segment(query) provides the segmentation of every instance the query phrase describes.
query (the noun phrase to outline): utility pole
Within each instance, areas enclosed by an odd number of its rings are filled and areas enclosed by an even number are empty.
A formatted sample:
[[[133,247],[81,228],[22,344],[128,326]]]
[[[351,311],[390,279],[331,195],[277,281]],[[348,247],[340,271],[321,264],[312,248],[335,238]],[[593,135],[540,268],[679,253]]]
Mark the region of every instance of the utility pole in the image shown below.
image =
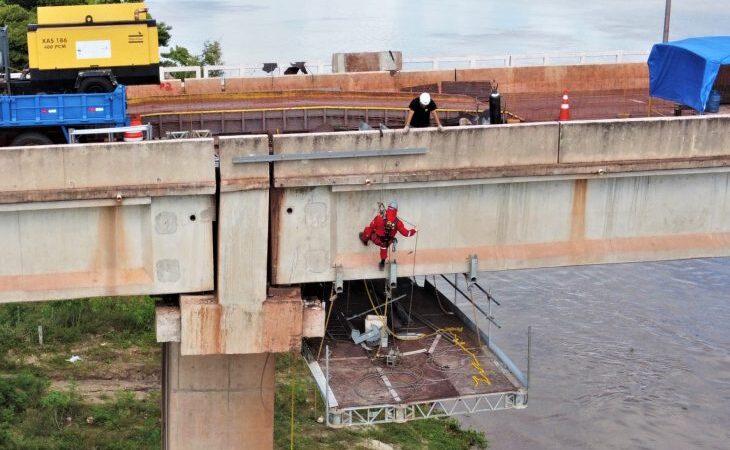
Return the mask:
[[[671,0],[666,0],[665,13],[664,25],[663,38],[662,42],[664,43],[668,42],[669,32],[670,19],[671,11]]]

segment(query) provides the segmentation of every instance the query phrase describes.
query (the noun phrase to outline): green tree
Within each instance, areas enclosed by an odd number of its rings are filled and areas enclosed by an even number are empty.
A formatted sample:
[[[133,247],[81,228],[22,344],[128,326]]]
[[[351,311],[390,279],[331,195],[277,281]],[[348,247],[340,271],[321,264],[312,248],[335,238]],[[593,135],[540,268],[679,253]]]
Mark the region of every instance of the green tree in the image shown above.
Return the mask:
[[[33,23],[37,20],[35,14],[25,9],[18,5],[8,5],[0,2],[0,24],[8,27],[8,35],[10,54],[10,66],[15,69],[19,70],[25,68],[28,64],[26,28],[28,23]]]
[[[191,54],[187,48],[176,45],[167,52],[161,54],[162,58],[161,65],[169,67],[170,66],[193,66],[200,65],[200,62],[197,56]]]
[[[171,38],[171,34],[172,26],[167,25],[165,22],[157,22],[158,34],[158,41],[160,47],[167,47],[169,44]]]
[[[200,58],[202,65],[223,65],[221,44],[217,41],[205,41],[203,45],[203,49]]]
[[[223,64],[221,44],[217,41],[205,41],[200,55],[193,55],[187,48],[177,45],[162,55],[161,65],[166,67],[183,66],[221,65]],[[176,73],[174,78],[184,79],[188,73]],[[210,76],[220,76],[218,71],[211,71]]]

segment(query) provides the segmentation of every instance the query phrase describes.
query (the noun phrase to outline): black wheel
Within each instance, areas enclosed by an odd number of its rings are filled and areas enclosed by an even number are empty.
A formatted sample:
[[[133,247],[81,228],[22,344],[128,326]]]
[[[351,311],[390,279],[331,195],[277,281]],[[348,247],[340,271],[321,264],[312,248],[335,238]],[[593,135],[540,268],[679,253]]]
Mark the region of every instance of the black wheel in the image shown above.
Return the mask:
[[[108,78],[100,77],[90,77],[82,80],[79,86],[78,91],[80,93],[105,93],[114,91],[114,86],[112,82]]]
[[[47,136],[43,134],[36,132],[27,132],[19,135],[12,140],[11,146],[29,146],[46,145],[50,145],[54,142]]]

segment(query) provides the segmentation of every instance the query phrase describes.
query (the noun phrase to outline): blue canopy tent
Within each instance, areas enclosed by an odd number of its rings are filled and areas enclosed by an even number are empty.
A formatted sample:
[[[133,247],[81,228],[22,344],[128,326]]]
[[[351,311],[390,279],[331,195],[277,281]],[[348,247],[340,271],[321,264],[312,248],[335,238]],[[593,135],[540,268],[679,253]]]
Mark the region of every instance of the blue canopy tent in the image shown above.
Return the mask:
[[[654,45],[650,54],[648,61],[650,80],[650,96],[672,101],[689,106],[696,110],[701,112],[705,111],[707,102],[721,66],[730,64],[730,36],[712,36],[692,38]]]

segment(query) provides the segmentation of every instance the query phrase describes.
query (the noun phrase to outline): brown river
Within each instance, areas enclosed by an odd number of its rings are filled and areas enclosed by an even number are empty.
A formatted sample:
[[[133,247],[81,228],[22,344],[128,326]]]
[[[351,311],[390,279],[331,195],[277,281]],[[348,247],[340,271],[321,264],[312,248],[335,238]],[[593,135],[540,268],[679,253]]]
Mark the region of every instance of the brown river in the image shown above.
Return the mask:
[[[526,366],[526,329],[529,324],[533,327],[530,402],[527,409],[478,414],[460,418],[463,424],[486,432],[493,450],[553,449],[730,449],[730,258],[607,265],[482,273],[479,280],[503,305],[495,312],[502,329],[492,332],[493,340],[524,370]]]

